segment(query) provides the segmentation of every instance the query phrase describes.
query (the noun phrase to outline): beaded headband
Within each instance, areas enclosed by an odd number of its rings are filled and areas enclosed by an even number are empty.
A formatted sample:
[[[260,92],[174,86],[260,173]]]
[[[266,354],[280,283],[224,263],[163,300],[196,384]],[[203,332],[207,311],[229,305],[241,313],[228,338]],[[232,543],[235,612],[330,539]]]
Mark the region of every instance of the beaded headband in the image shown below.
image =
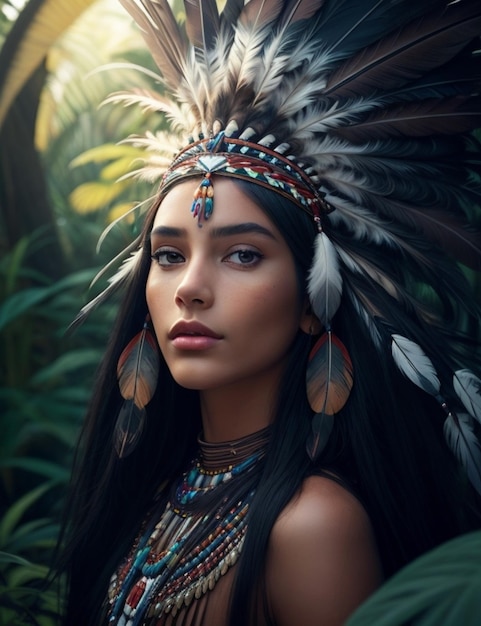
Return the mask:
[[[327,214],[333,210],[324,199],[315,182],[316,178],[312,168],[303,169],[290,158],[286,157],[278,151],[282,146],[272,150],[262,145],[235,138],[229,137],[223,131],[208,139],[202,139],[190,144],[176,156],[172,164],[162,177],[161,189],[164,193],[175,184],[186,178],[203,175],[203,179],[195,192],[191,210],[194,217],[198,219],[199,226],[212,215],[214,192],[211,175],[216,174],[246,180],[270,189],[288,198],[319,221],[322,214]]]

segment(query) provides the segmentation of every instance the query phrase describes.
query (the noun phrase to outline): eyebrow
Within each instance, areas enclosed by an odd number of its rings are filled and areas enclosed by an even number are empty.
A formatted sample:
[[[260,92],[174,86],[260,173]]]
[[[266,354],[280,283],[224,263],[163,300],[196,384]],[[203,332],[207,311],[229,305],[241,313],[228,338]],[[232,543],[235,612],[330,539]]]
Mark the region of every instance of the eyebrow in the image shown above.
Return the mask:
[[[276,239],[273,233],[268,229],[256,223],[249,222],[245,223],[241,223],[212,228],[209,233],[211,237],[216,239],[240,234],[255,233],[268,237],[272,239]],[[187,233],[186,229],[164,226],[160,226],[153,229],[150,236],[164,236],[178,238],[186,235]]]

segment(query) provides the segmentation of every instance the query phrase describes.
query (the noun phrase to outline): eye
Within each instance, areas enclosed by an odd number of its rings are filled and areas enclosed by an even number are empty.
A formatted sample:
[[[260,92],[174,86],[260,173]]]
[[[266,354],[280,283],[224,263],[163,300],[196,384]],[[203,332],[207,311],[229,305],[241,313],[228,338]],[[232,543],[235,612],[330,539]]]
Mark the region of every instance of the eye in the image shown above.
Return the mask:
[[[257,265],[263,257],[263,255],[257,251],[249,249],[239,249],[229,254],[226,258],[227,261],[234,264],[246,266],[250,266]]]
[[[166,248],[160,248],[154,252],[151,256],[152,260],[157,262],[159,266],[167,267],[173,265],[179,264],[184,262],[184,257],[177,251],[172,249]]]

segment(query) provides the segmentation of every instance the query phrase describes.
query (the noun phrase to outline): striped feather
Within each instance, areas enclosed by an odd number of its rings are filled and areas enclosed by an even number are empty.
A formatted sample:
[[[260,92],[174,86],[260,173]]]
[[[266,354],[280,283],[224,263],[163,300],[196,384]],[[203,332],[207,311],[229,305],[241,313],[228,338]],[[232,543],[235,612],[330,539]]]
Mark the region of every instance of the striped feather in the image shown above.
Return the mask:
[[[462,369],[455,372],[453,378],[453,387],[457,395],[470,415],[478,421],[481,425],[481,379],[477,377],[474,373],[467,369]]]
[[[395,362],[402,373],[413,383],[427,393],[433,396],[438,396],[440,389],[440,381],[433,365],[431,361],[418,344],[398,334],[392,335],[392,355]]]
[[[329,415],[333,415],[339,412],[346,403],[351,391],[353,383],[353,369],[351,360],[343,343],[329,330],[317,341],[309,356],[309,361],[306,373],[307,393],[310,406],[314,412]]]
[[[447,443],[456,457],[464,468],[473,486],[481,496],[481,448],[478,440],[474,432],[472,421],[469,415],[465,414],[449,414],[444,423],[444,432]]]
[[[159,356],[156,342],[146,322],[143,328],[129,343],[120,355],[117,368],[117,374],[120,393],[125,400],[131,400],[140,409],[144,408],[151,400],[156,389],[159,365]]]

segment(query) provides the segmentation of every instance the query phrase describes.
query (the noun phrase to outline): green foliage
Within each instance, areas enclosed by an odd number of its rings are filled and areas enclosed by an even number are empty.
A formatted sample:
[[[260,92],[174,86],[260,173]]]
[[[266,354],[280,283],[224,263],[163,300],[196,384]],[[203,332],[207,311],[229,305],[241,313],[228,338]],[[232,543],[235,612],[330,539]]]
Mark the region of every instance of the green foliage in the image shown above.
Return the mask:
[[[134,148],[116,143],[128,136],[162,128],[161,115],[141,115],[136,107],[98,106],[112,92],[153,87],[151,80],[128,65],[100,73],[94,70],[114,60],[156,69],[131,21],[116,1],[29,0],[32,10],[49,10],[52,16],[62,19],[56,7],[92,6],[63,37],[50,41],[47,30],[60,34],[52,19],[47,21],[39,62],[48,48],[46,63],[48,78],[39,101],[27,93],[29,103],[38,115],[31,122],[42,163],[26,159],[20,148],[30,141],[33,152],[33,136],[13,132],[5,153],[17,169],[8,170],[10,188],[32,190],[28,201],[15,195],[15,210],[9,210],[10,228],[0,227],[0,249],[5,241],[17,243],[0,261],[0,626],[54,626],[60,609],[57,592],[45,584],[55,544],[74,443],[90,393],[91,384],[115,310],[106,306],[90,317],[74,336],[64,334],[78,311],[95,270],[90,267],[111,258],[132,239],[132,225],[117,225],[103,245],[101,258],[93,260],[96,241],[117,208],[126,208],[152,195],[150,184],[115,185],[115,180],[129,169],[129,163],[139,156]],[[479,535],[476,546],[469,537],[440,553],[453,559],[453,566],[437,574],[437,553],[433,554],[434,569],[426,570],[421,560],[388,583],[350,621],[348,626],[395,626],[409,619],[423,620],[421,608],[438,599],[447,608],[459,598],[467,608],[479,594],[480,569],[473,559],[480,551]],[[58,235],[64,260],[56,282],[40,270],[35,260],[46,254],[47,234]],[[23,8],[19,0],[0,0],[0,46]],[[447,620],[413,621],[417,625],[472,626],[468,614],[453,610]],[[51,207],[43,220],[32,221],[32,215],[39,215],[38,177],[47,189]],[[6,234],[30,232],[37,223],[44,223],[44,229],[21,239]],[[182,0],[172,0],[175,14],[184,10]],[[20,118],[18,130],[31,128]],[[28,45],[23,60],[31,61]],[[24,33],[35,35],[38,25]]]
[[[113,310],[102,310],[103,320],[91,318],[70,338],[64,333],[78,311],[83,294],[94,274],[94,270],[79,270],[54,283],[28,266],[31,250],[42,246],[42,237],[34,236],[20,241],[0,262],[0,437],[0,624],[53,626],[59,617],[59,595],[55,588],[46,588],[46,580],[57,539],[63,497],[69,477],[72,450],[87,402],[95,368],[100,358]]]
[[[350,617],[346,626],[438,626],[478,626],[481,622],[481,532],[477,531],[460,537],[449,542],[426,554],[407,566],[385,584]]]
[[[57,595],[54,589],[45,589],[45,583],[48,573],[48,566],[35,562],[44,551],[54,547],[57,533],[57,526],[48,519],[37,519],[23,522],[28,513],[41,497],[53,487],[55,481],[47,481],[26,493],[12,504],[5,512],[0,523],[0,623],[12,625],[27,623],[48,625],[55,624],[59,609]],[[28,554],[30,559],[24,558],[19,554]],[[2,462],[2,468],[6,464]]]
[[[89,284],[97,269],[133,239],[131,219],[115,226],[96,257],[96,242],[115,211],[120,213],[153,194],[149,185],[114,183],[140,154],[133,148],[116,143],[130,134],[159,129],[164,121],[155,115],[145,116],[134,107],[98,106],[109,94],[120,90],[152,86],[152,79],[132,69],[132,62],[156,69],[127,13],[114,0],[29,2],[32,12],[50,10],[54,18],[63,19],[56,9],[60,5],[77,12],[82,5],[93,5],[61,38],[49,40],[53,20],[48,20],[41,44],[48,57],[25,97],[31,113],[27,123],[19,116],[7,139],[3,137],[4,166],[0,172],[0,202],[6,209],[0,217],[0,369],[0,622],[1,626],[55,625],[61,608],[55,587],[47,588],[46,579],[51,566],[72,455],[96,370],[115,311],[111,306],[96,312],[71,336],[65,332],[82,305]],[[42,24],[31,25],[18,0],[0,0],[0,46],[18,17],[23,13],[26,44]],[[88,191],[83,213],[74,206],[72,192],[77,189]],[[111,61],[121,61],[116,70],[95,71]],[[11,109],[20,115],[24,109],[16,103]],[[57,242],[55,258],[47,244]],[[19,36],[13,43],[20,49],[24,42]],[[23,75],[32,59],[27,53]],[[54,281],[49,266],[57,270]],[[25,156],[20,147],[29,147]]]

